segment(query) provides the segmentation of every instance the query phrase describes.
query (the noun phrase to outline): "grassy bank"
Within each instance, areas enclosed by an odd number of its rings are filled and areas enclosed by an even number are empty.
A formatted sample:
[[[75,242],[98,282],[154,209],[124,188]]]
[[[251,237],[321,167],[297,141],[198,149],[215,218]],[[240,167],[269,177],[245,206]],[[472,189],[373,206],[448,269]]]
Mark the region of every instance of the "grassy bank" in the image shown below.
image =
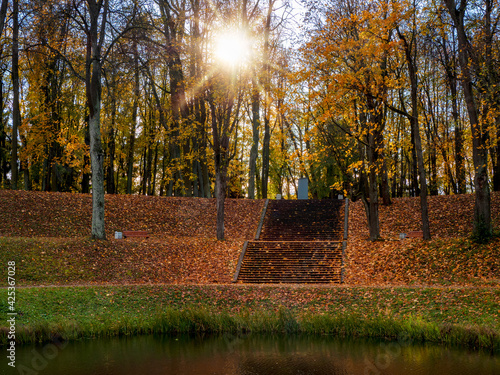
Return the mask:
[[[427,341],[500,351],[500,290],[484,288],[401,288],[274,286],[236,286],[228,285],[194,286],[118,286],[16,289],[16,309],[17,313],[16,340],[24,343],[50,340],[55,335],[70,339],[154,333],[197,332],[277,332],[327,334],[356,337],[381,337],[395,339],[403,337],[413,341]],[[0,313],[7,316],[6,289],[0,292]],[[5,345],[7,329],[5,325],[0,332],[0,342]]]

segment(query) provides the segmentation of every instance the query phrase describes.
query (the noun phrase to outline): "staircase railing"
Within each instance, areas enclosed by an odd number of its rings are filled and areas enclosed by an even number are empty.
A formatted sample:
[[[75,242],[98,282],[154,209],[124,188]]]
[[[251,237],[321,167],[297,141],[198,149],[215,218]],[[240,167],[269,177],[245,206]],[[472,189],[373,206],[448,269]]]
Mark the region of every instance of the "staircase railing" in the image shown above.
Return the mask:
[[[233,280],[233,283],[236,283],[240,272],[242,263],[248,246],[248,242],[250,241],[245,241],[242,251],[240,255],[236,270]]]
[[[261,237],[260,236],[262,229],[264,220],[269,202],[269,199],[266,199],[262,212],[260,220],[256,234],[255,239],[256,240],[257,240]]]
[[[341,269],[341,283],[343,283],[344,282],[345,270],[344,264],[345,252],[347,246],[348,232],[348,228],[349,206],[349,199],[347,198],[345,199],[344,220],[344,232],[342,244],[342,248]]]

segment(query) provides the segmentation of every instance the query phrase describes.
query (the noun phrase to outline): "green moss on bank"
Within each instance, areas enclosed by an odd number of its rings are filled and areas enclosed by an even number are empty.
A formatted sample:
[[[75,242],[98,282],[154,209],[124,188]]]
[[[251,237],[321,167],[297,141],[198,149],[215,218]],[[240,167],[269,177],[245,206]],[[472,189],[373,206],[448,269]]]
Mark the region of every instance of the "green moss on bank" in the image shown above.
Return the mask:
[[[484,288],[366,288],[298,286],[241,286],[219,285],[215,286],[157,285],[156,286],[39,288],[16,289],[16,306],[17,316],[16,339],[20,342],[34,342],[50,340],[55,335],[67,339],[155,333],[194,332],[276,332],[326,334],[356,337],[383,337],[456,344],[472,348],[483,348],[500,351],[500,290]],[[6,289],[0,292],[0,313],[5,317],[8,311]],[[7,325],[0,330],[0,343],[6,344]]]

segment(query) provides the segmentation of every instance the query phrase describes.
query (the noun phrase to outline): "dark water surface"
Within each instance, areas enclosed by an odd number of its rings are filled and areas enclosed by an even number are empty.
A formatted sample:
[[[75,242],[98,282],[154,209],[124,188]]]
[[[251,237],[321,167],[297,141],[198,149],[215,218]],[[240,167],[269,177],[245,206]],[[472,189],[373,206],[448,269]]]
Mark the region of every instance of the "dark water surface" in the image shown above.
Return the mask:
[[[16,352],[16,374],[89,375],[109,375],[209,374],[268,375],[293,374],[392,374],[411,375],[415,374],[466,375],[500,374],[500,356],[430,345],[412,344],[403,338],[398,341],[364,340],[343,339],[326,336],[265,336],[253,334],[249,335],[195,336],[145,336],[126,338],[87,340],[69,343],[60,347],[52,344],[41,346],[18,346]]]

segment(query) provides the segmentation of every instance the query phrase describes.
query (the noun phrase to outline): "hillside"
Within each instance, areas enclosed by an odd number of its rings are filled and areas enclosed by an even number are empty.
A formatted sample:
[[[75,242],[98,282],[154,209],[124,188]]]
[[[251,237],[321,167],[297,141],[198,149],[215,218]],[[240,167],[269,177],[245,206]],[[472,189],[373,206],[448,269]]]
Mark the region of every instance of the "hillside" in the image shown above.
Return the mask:
[[[361,201],[350,204],[349,238],[346,263],[346,283],[353,285],[453,285],[500,285],[500,238],[495,239],[485,246],[472,243],[468,238],[472,231],[474,203],[474,194],[441,196],[429,196],[429,216],[432,240],[428,242],[417,239],[399,240],[399,234],[420,229],[420,198],[404,198],[394,199],[391,206],[380,206],[380,230],[383,241],[371,242],[365,240],[369,237],[365,211]],[[491,200],[493,228],[500,229],[500,193],[492,193]]]
[[[252,238],[256,231],[264,201],[226,199],[225,239],[222,243],[215,240],[216,218],[215,199],[171,198],[117,195],[106,195],[106,223],[107,241],[90,241],[91,209],[91,196],[80,194],[10,191],[0,190],[0,259],[4,262],[15,259],[18,266],[17,276],[21,285],[104,283],[227,283],[232,280],[237,261],[245,239]],[[146,240],[134,239],[114,240],[114,232],[124,230],[148,230],[152,236]]]
[[[0,190],[0,260],[4,262],[15,259],[18,266],[18,278],[21,285],[100,283],[230,283],[244,241],[254,237],[263,206],[264,200],[226,200],[226,242],[215,241],[215,199],[174,198],[115,195],[106,195],[106,220],[108,241],[93,241],[89,239],[91,212],[91,196],[81,194],[8,191]],[[466,239],[472,229],[473,195],[430,197],[430,218],[433,241],[426,243],[417,239],[399,241],[399,233],[419,229],[419,200],[412,198],[395,199],[392,206],[380,208],[381,233],[384,240],[373,243],[366,241],[368,234],[364,209],[361,202],[350,203],[349,241],[346,256],[346,283],[369,285],[447,285],[452,284],[497,285],[500,275],[500,240],[481,246],[472,244]],[[146,240],[114,240],[113,233],[122,230],[148,230],[152,236]],[[496,228],[500,228],[500,195],[492,194],[492,213]]]
[[[114,231],[133,230],[147,230],[156,238],[169,236],[182,237],[197,237],[208,238],[215,237],[216,225],[216,214],[215,199],[172,198],[129,195],[105,195],[106,231],[108,238],[113,238]],[[90,195],[81,194],[34,192],[0,190],[1,221],[0,226],[0,236],[35,237],[84,237],[90,235],[92,201]],[[263,204],[262,200],[248,200],[226,199],[225,236],[230,239],[246,239],[255,233]]]

